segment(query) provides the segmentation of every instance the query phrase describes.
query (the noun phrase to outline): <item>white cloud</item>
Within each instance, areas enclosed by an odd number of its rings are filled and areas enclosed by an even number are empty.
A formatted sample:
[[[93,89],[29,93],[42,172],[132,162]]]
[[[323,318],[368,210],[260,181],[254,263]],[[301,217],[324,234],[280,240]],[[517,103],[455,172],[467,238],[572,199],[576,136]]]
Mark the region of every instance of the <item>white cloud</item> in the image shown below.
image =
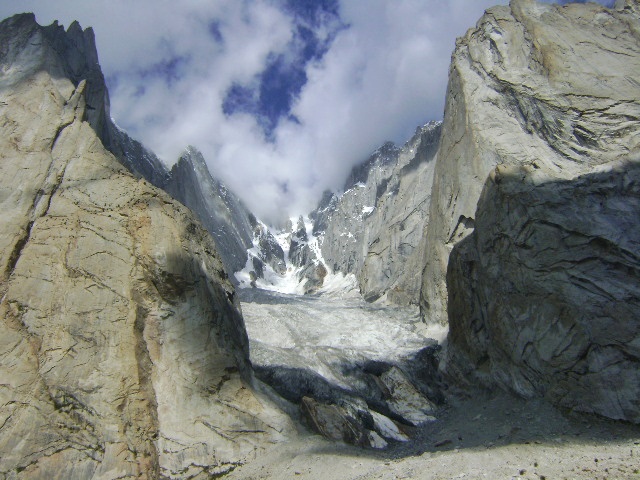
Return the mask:
[[[106,76],[117,79],[111,90],[112,114],[117,122],[170,163],[188,143],[202,150],[214,175],[223,179],[260,216],[273,219],[279,214],[306,212],[313,208],[323,188],[340,188],[350,168],[386,140],[405,141],[419,124],[442,117],[449,59],[456,37],[475,24],[485,8],[507,0],[342,0],[341,17],[350,27],[341,31],[320,63],[307,65],[308,80],[292,110],[301,123],[281,122],[274,134],[276,143],[266,141],[255,119],[247,115],[224,116],[221,105],[226,92],[234,82],[247,83],[263,70],[270,52],[283,52],[292,37],[292,19],[269,0],[170,1],[166,0],[108,1],[60,0],[23,0],[17,5],[0,5],[0,15],[7,16],[20,10],[33,10],[42,25],[58,19],[66,25],[77,18],[83,27],[94,26],[101,63]],[[177,59],[170,83],[159,76],[159,65]],[[221,44],[211,33],[212,23],[225,40]]]

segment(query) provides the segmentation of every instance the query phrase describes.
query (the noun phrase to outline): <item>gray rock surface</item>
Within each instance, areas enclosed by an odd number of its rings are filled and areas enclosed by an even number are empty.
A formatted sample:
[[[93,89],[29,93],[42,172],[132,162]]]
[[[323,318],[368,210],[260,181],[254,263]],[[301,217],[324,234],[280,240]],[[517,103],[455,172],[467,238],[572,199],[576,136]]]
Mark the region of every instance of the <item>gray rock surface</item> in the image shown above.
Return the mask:
[[[538,177],[535,168],[497,168],[487,182],[478,207],[475,232],[452,249],[448,275],[450,327],[449,348],[449,372],[474,383],[497,384],[526,397],[544,396],[560,406],[640,423],[640,222],[640,158],[634,162],[622,162],[570,180],[550,180]]]
[[[376,151],[368,161],[353,170],[345,186],[346,191],[339,197],[325,196],[316,212],[309,216],[315,220],[314,232],[324,232],[321,243],[321,250],[328,267],[334,272],[353,273],[357,276],[361,293],[369,301],[374,301],[382,297],[391,302],[403,305],[417,304],[419,299],[420,277],[424,260],[424,230],[428,223],[428,214],[431,184],[433,180],[434,159],[440,136],[440,122],[431,122],[417,130],[413,138],[401,148],[388,143]]]
[[[458,41],[452,57],[442,136],[435,173],[426,242],[427,259],[422,284],[421,307],[425,321],[446,323],[446,269],[451,249],[474,229],[477,203],[486,178],[497,165],[528,165],[550,178],[573,178],[589,171],[594,166],[639,154],[638,122],[639,115],[637,73],[640,69],[638,35],[637,1],[630,1],[624,10],[609,10],[595,4],[548,5],[529,0],[513,0],[511,5],[489,9],[476,26]]]
[[[303,397],[301,404],[303,414],[312,428],[330,440],[341,441],[351,444],[362,446],[372,446],[367,435],[367,431],[357,419],[350,415],[345,409],[338,405],[334,404],[323,404],[310,397]]]
[[[254,220],[253,234],[254,236],[254,245],[256,246],[258,258],[264,263],[271,266],[277,275],[284,275],[287,270],[284,251],[276,239],[267,226]]]
[[[564,407],[640,423],[640,350],[640,231],[637,223],[640,216],[640,85],[636,79],[640,66],[640,13],[637,2],[628,2],[626,8],[609,10],[595,4],[571,4],[563,7],[522,0],[490,10],[457,45],[452,64],[442,143],[437,163],[427,247],[429,258],[424,275],[422,308],[428,320],[441,320],[446,310],[441,303],[448,299],[449,339],[448,372],[456,378],[487,385],[500,385],[524,396],[544,396]],[[445,288],[443,274],[449,262]]]
[[[2,42],[6,51],[2,61],[11,70],[2,80],[2,84],[9,86],[18,82],[41,70],[48,71],[60,88],[68,95],[68,88],[77,86],[81,80],[86,80],[85,95],[88,106],[86,117],[103,144],[128,169],[137,176],[166,191],[174,198],[190,208],[214,238],[226,269],[230,274],[244,267],[247,259],[246,250],[252,246],[252,229],[249,219],[250,214],[236,195],[217,179],[212,177],[201,154],[193,147],[188,147],[170,172],[156,155],[117,126],[109,116],[109,95],[99,63],[93,31],[90,27],[84,30],[75,22],[66,30],[56,22],[46,27],[38,26],[32,14],[24,14],[6,20]]]
[[[21,15],[0,23],[0,173],[0,379],[0,478],[175,478],[212,476],[231,470],[258,446],[278,438],[287,421],[252,390],[247,338],[235,291],[227,279],[212,239],[187,209],[144,180],[134,178],[104,147],[88,121],[85,97],[88,83],[65,78],[55,53],[43,48],[44,28],[33,28],[33,16]]]
[[[128,135],[128,133],[121,129],[114,123],[110,121],[111,142],[108,148],[127,169],[137,176],[144,178],[154,186],[165,189],[166,183],[171,181],[169,174],[165,166],[162,162],[154,153],[139,142]],[[203,221],[198,212],[194,212],[202,222]],[[179,198],[175,198],[184,204]]]
[[[308,244],[309,238],[307,234],[306,227],[303,217],[300,216],[294,229],[292,225],[292,231],[291,238],[289,242],[289,259],[292,264],[298,267],[306,265],[313,261],[315,259],[315,255]]]
[[[425,252],[425,232],[429,224],[429,208],[431,196],[431,189],[442,125],[438,122],[431,122],[417,131],[413,139],[403,148],[397,165],[385,186],[385,192],[379,198],[369,226],[373,234],[369,236],[367,252],[362,266],[357,275],[361,293],[369,301],[384,297],[390,303],[404,305],[418,305]]]
[[[247,250],[253,246],[253,222],[251,214],[238,197],[221,182],[211,175],[202,155],[196,148],[189,146],[171,169],[166,180],[161,187],[173,197],[191,209],[214,238],[219,252],[229,275],[233,278],[232,273],[245,267],[247,259]]]

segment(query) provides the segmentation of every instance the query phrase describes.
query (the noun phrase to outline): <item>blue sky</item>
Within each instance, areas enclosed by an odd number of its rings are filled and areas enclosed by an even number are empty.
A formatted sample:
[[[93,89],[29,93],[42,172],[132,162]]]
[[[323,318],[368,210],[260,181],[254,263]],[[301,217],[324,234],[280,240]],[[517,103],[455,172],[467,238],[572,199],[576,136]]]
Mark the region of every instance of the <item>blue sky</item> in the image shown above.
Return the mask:
[[[95,30],[99,56],[111,94],[111,115],[118,124],[157,153],[168,165],[174,162],[185,147],[191,143],[203,152],[213,174],[229,184],[259,216],[274,220],[280,213],[294,214],[310,212],[325,188],[339,188],[353,165],[360,162],[385,141],[406,142],[417,126],[442,117],[450,56],[457,38],[476,23],[485,9],[508,0],[186,0],[178,2],[171,0],[23,0],[0,3],[0,17],[31,10],[42,25],[57,19],[66,26],[74,20]]]

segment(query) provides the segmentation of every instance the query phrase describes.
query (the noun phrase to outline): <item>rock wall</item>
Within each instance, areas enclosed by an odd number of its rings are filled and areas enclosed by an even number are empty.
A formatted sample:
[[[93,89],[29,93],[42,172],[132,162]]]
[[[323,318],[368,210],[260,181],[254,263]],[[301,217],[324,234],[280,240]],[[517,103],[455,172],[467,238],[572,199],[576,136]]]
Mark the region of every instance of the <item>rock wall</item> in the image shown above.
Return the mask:
[[[486,178],[497,165],[529,165],[551,178],[571,178],[588,172],[593,166],[628,157],[639,151],[637,123],[639,117],[637,72],[639,71],[637,1],[618,2],[618,9],[609,10],[595,4],[548,5],[529,0],[513,0],[510,6],[490,8],[475,27],[458,41],[452,57],[442,136],[433,186],[429,227],[426,240],[427,259],[422,281],[421,310],[426,321],[446,323],[447,319],[446,271],[450,250],[473,230],[477,203]]]
[[[618,2],[615,10],[592,4],[547,5],[525,0],[491,9],[465,37],[459,40],[453,57],[442,140],[437,163],[427,239],[428,258],[423,278],[422,309],[427,321],[449,321],[450,329],[447,372],[460,381],[502,386],[524,396],[545,396],[558,405],[640,423],[639,333],[640,271],[640,199],[638,187],[640,152],[640,85],[636,80],[640,65],[640,9],[637,1]]]
[[[418,303],[424,252],[424,230],[427,226],[431,184],[433,180],[434,160],[440,136],[440,122],[431,122],[417,130],[413,138],[401,148],[386,144],[375,152],[369,160],[353,170],[345,186],[345,192],[338,198],[324,197],[317,211],[310,215],[314,220],[314,233],[322,233],[321,252],[327,264],[334,272],[353,273],[357,276],[361,292],[367,301],[374,301],[383,297],[389,302],[405,305]]]
[[[635,161],[617,163],[569,180],[549,180],[530,167],[504,167],[495,169],[486,183],[478,208],[474,233],[455,246],[450,257],[448,276],[450,328],[449,344],[450,370],[458,379],[489,385],[496,383],[525,397],[545,396],[560,406],[640,423],[640,214],[640,155]]]
[[[251,376],[247,338],[238,303],[210,236],[187,209],[143,180],[134,178],[104,147],[87,119],[85,80],[75,83],[46,69],[30,68],[56,59],[29,56],[44,34],[41,28],[32,28],[33,16],[24,15],[0,23],[0,173],[0,379],[0,478],[178,478],[216,475],[231,469],[264,442],[277,439],[285,421],[249,387]],[[8,48],[22,41],[23,49]]]
[[[231,277],[233,272],[240,270],[244,267],[247,261],[247,249],[252,248],[253,228],[250,213],[237,196],[218,180],[213,178],[201,153],[193,147],[188,147],[177,162],[171,169],[165,181],[160,186],[172,196],[191,209],[214,238],[224,264]]]
[[[390,303],[402,305],[417,305],[419,300],[421,278],[425,252],[425,233],[429,223],[429,209],[433,179],[442,125],[438,122],[431,122],[417,132],[417,136],[408,146],[408,162],[401,159],[385,186],[386,188],[378,200],[370,228],[372,232],[363,264],[357,276],[362,294],[369,301],[384,297]]]

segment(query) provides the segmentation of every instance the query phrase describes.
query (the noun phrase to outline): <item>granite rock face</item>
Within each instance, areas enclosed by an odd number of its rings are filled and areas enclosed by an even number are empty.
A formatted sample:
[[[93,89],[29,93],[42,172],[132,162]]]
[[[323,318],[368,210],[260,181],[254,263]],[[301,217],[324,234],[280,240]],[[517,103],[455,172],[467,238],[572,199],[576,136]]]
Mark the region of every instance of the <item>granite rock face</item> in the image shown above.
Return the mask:
[[[49,72],[56,86],[69,96],[69,89],[78,85],[81,80],[85,80],[86,118],[106,148],[126,167],[135,175],[166,191],[174,198],[191,209],[214,238],[223,262],[229,273],[243,268],[247,259],[246,251],[252,244],[252,230],[249,220],[250,213],[235,194],[217,179],[212,177],[201,154],[193,147],[188,147],[170,172],[156,155],[117,126],[110,117],[109,106],[109,95],[98,59],[93,30],[89,28],[83,30],[76,21],[66,30],[56,22],[46,27],[38,26],[32,14],[24,14],[5,20],[2,42],[4,50],[3,63],[11,68],[1,81],[8,86],[43,70]]]
[[[73,22],[66,30],[56,22],[46,27],[38,25],[33,14],[21,14],[5,20],[0,33],[2,64],[6,70],[1,81],[2,87],[14,85],[41,71],[48,72],[57,88],[68,97],[81,80],[86,82],[84,93],[86,104],[86,119],[98,136],[105,147],[119,159],[129,170],[159,186],[165,181],[166,169],[160,160],[153,154],[115,125],[110,117],[110,106],[109,95],[98,59],[94,33],[91,28],[82,29],[78,22]]]
[[[369,242],[365,258],[361,268],[357,275],[361,293],[369,302],[383,297],[390,303],[404,305],[417,305],[419,301],[421,278],[425,252],[425,233],[429,223],[429,208],[431,196],[431,189],[442,125],[438,122],[431,122],[416,132],[416,136],[404,147],[397,165],[385,186],[385,191],[379,198],[372,218],[371,229],[374,234],[369,236]]]
[[[287,270],[284,251],[276,239],[267,226],[254,219],[253,227],[254,243],[256,247],[257,257],[263,263],[271,266],[276,274],[280,275],[284,275]]]
[[[352,273],[357,276],[361,294],[369,301],[374,301],[383,297],[390,302],[405,305],[418,303],[421,273],[424,260],[424,230],[427,225],[431,186],[441,126],[439,122],[431,122],[417,130],[413,138],[400,149],[389,142],[376,151],[368,161],[353,170],[345,185],[345,191],[340,197],[325,195],[317,210],[310,216],[314,221],[314,233],[322,235],[321,246],[322,255],[327,265],[333,272]]]
[[[452,63],[443,134],[436,171],[427,239],[428,256],[423,279],[422,309],[427,321],[449,321],[450,330],[447,372],[459,380],[505,387],[525,396],[545,396],[560,406],[640,423],[640,350],[640,231],[637,224],[640,217],[640,85],[636,79],[640,66],[640,12],[636,1],[620,2],[611,10],[595,4],[570,4],[563,7],[522,0],[491,9],[458,43]]]
[[[298,267],[306,265],[316,258],[308,244],[309,238],[307,234],[306,227],[303,217],[300,215],[294,228],[292,224],[292,233],[289,242],[289,249],[288,256],[291,263]]]
[[[494,170],[486,185],[478,206],[475,232],[453,248],[448,271],[451,372],[461,378],[490,385],[496,383],[525,397],[544,396],[561,406],[640,423],[640,184],[640,161],[639,157],[635,162],[621,162],[569,180],[550,180],[538,176],[534,168],[505,167]]]
[[[423,277],[420,306],[426,321],[446,323],[447,319],[446,271],[450,250],[474,229],[477,204],[485,181],[495,166],[528,165],[550,178],[574,178],[591,170],[594,166],[637,155],[639,147],[638,124],[640,109],[638,103],[639,87],[636,78],[640,67],[637,1],[619,2],[619,8],[610,10],[595,4],[548,5],[529,0],[513,0],[511,5],[489,9],[476,26],[458,41],[452,57],[442,136],[435,173],[426,242],[427,259]]]
[[[90,120],[86,103],[88,81],[65,78],[55,54],[42,49],[47,28],[37,27],[31,15],[20,15],[1,23],[0,128],[0,317],[0,437],[0,478],[159,478],[207,477],[228,471],[263,442],[275,440],[285,424],[277,412],[252,391],[247,337],[237,299],[210,236],[186,208],[143,180],[134,178],[104,147]]]
[[[171,169],[164,183],[160,186],[171,195],[193,211],[213,237],[224,264],[230,274],[243,268],[247,260],[247,249],[252,246],[252,234],[253,228],[251,214],[238,197],[221,182],[211,175],[201,153],[193,147],[188,147],[177,162]]]

